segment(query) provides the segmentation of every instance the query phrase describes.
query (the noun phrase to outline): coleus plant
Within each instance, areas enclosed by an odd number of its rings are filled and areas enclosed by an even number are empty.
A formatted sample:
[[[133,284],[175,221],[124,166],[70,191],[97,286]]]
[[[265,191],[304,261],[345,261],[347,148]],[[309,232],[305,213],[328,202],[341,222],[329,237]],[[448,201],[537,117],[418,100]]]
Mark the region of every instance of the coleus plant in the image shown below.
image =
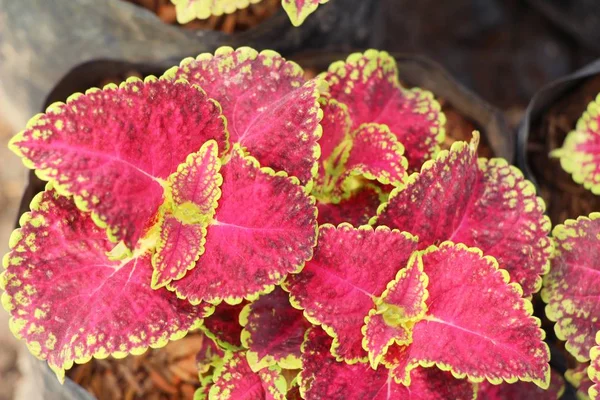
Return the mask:
[[[576,183],[581,184],[596,195],[600,195],[600,93],[588,106],[586,110],[576,123],[575,129],[568,134],[564,142],[562,147],[551,152],[551,156],[559,158],[562,168],[571,175],[573,179]]]
[[[565,342],[565,348],[577,361],[576,367],[566,372],[566,377],[578,390],[578,395],[595,399],[599,399],[597,383],[599,381],[598,352],[596,336],[600,328],[600,304],[597,299],[600,295],[597,289],[599,266],[596,261],[600,253],[600,213],[595,212],[587,216],[581,216],[575,220],[569,219],[562,224],[555,227],[552,234],[555,246],[550,273],[545,276],[542,298],[547,304],[545,311],[548,318],[556,323],[554,328],[557,337]],[[558,157],[564,170],[572,175],[573,180],[596,194],[600,194],[600,95],[589,104],[577,122],[575,129],[568,134],[561,148],[552,152],[551,156]]]
[[[527,393],[550,386],[549,352],[529,298],[540,289],[552,249],[549,222],[530,182],[504,160],[477,158],[478,132],[470,143],[459,142],[440,152],[445,119],[432,93],[399,85],[395,61],[387,53],[371,50],[334,64],[317,78],[305,81],[301,67],[270,51],[222,48],[214,53],[186,59],[159,78],[135,79],[78,94],[34,117],[9,145],[49,185],[35,197],[11,237],[0,280],[3,307],[11,314],[11,330],[62,379],[73,364],[110,356],[119,358],[161,347],[199,328],[207,336],[197,357],[200,383],[196,397],[277,399],[362,398],[368,399],[499,398],[502,393]],[[495,385],[531,382],[498,391]]]
[[[258,3],[262,0],[170,0],[176,7],[176,13],[178,22],[184,24],[196,19],[206,19],[214,15],[215,16],[232,13],[238,10],[246,8],[252,4]],[[320,4],[326,3],[330,0],[282,0],[282,6],[289,17],[291,22],[294,26],[298,26],[302,24],[307,17],[315,11]]]

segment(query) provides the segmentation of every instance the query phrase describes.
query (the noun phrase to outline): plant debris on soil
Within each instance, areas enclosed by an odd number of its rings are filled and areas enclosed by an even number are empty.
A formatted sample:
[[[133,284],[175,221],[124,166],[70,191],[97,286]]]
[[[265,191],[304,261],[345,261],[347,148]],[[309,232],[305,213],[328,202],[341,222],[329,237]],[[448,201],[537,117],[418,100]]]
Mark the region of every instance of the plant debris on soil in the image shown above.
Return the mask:
[[[539,121],[534,121],[530,133],[527,150],[529,164],[534,175],[538,180],[541,196],[546,203],[547,211],[553,225],[560,224],[567,219],[574,219],[580,216],[586,216],[595,211],[600,211],[600,196],[595,195],[581,185],[574,182],[570,174],[563,170],[558,159],[549,157],[549,153],[553,150],[562,147],[566,135],[575,128],[576,123],[586,109],[588,104],[600,93],[600,75],[586,81],[578,87],[572,90],[549,108]]]
[[[225,14],[218,16],[212,16],[204,20],[197,19],[185,24],[178,24],[176,17],[176,11],[175,7],[170,0],[124,0],[146,8],[154,13],[164,22],[168,24],[178,25],[185,29],[194,30],[209,30],[220,31],[230,34],[244,31],[256,26],[276,13],[281,7],[281,0],[262,0],[256,4],[252,4],[245,8],[230,14]]]
[[[162,349],[150,349],[140,356],[129,356],[123,359],[108,358],[104,360],[94,359],[87,363],[76,366],[66,373],[72,380],[90,392],[99,400],[131,400],[135,399],[158,400],[193,400],[195,390],[200,387],[196,355],[202,346],[203,340],[209,340],[200,330],[189,334],[181,340],[170,342]]]

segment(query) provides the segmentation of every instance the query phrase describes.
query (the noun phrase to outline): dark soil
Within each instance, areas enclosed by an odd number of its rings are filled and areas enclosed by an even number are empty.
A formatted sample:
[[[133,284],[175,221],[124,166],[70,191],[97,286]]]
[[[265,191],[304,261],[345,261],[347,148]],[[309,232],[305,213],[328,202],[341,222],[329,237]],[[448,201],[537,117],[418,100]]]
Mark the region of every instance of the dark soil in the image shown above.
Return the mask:
[[[257,4],[252,4],[248,7],[237,11],[231,14],[226,14],[219,16],[212,16],[205,20],[199,20],[197,19],[185,24],[179,24],[176,19],[176,13],[175,6],[168,0],[124,0],[138,5],[148,9],[156,14],[164,22],[168,24],[178,25],[185,29],[196,30],[208,30],[221,31],[229,34],[244,31],[256,26],[276,13],[281,7],[281,0],[262,0]]]
[[[479,157],[491,158],[495,156],[491,148],[485,135],[475,123],[461,114],[448,102],[443,99],[438,99],[447,120],[445,127],[446,127],[446,137],[444,142],[441,146],[442,149],[449,149],[454,142],[459,141],[471,141],[473,130],[480,130],[481,136],[478,152]]]
[[[554,225],[562,223],[566,220],[588,215],[592,212],[600,210],[600,197],[576,183],[568,173],[563,170],[558,159],[548,157],[551,151],[562,146],[566,136],[574,127],[589,103],[600,93],[600,76],[588,80],[581,85],[562,97],[561,100],[552,105],[539,121],[532,126],[528,143],[528,154],[530,167],[539,184],[541,197],[545,200],[548,214]]]

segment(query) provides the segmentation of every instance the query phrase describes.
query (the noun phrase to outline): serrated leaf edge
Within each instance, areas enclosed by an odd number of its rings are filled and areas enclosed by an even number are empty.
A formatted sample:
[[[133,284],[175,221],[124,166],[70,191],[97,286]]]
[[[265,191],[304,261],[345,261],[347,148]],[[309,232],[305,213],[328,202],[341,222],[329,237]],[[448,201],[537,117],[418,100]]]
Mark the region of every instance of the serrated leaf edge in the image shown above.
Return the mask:
[[[248,294],[244,296],[227,296],[219,298],[203,299],[189,298],[183,294],[170,283],[165,286],[169,291],[174,292],[179,299],[186,300],[193,305],[199,304],[203,301],[214,305],[218,305],[223,301],[230,305],[235,305],[239,304],[244,300],[252,302],[256,300],[262,295],[271,293],[274,289],[285,281],[287,275],[284,275],[278,282],[267,285],[263,285],[262,289]],[[296,186],[303,188],[299,180],[294,176],[290,176],[284,171],[275,172],[271,167],[261,167],[257,159],[245,152],[243,148],[236,143],[231,151],[237,152],[246,162],[250,164],[259,171],[271,177],[283,177]],[[317,222],[318,211],[316,205],[316,199],[310,195],[306,195],[310,203],[313,207],[315,226],[315,233],[312,248],[313,254],[307,259],[296,267],[296,269],[291,273],[295,274],[301,272],[307,262],[311,260],[314,254],[314,249],[317,244],[319,229]]]
[[[556,335],[558,339],[565,342],[565,348],[577,361],[582,362],[590,361],[589,354],[585,354],[579,353],[573,345],[572,340],[567,340],[566,330],[570,327],[561,325],[561,318],[553,309],[550,304],[552,300],[551,294],[547,288],[550,284],[550,276],[548,273],[543,279],[543,287],[541,293],[541,297],[544,303],[546,303],[545,314],[550,321],[555,322],[554,329]],[[558,239],[555,237],[568,233],[568,227],[576,225],[582,221],[592,221],[600,219],[600,212],[594,212],[586,216],[580,216],[576,219],[567,219],[563,224],[559,224],[554,227],[552,231],[552,241],[554,244],[554,249],[550,262],[560,254],[559,246],[557,245]]]
[[[337,361],[341,362],[345,362],[349,364],[364,363],[368,363],[368,356],[353,358],[347,358],[340,355],[337,351],[337,349],[340,345],[338,336],[333,328],[328,325],[323,323],[317,318],[310,315],[308,311],[301,306],[298,300],[294,297],[284,281],[281,284],[281,288],[286,291],[289,295],[290,304],[295,308],[302,311],[304,316],[312,325],[319,326],[333,339],[332,345],[330,351]],[[357,228],[346,222],[344,222],[336,226],[328,223],[319,226],[319,230],[359,230],[373,232],[378,232],[382,231],[389,232],[394,232],[402,235],[409,240],[418,241],[418,238],[407,232],[400,231],[397,229],[391,229],[385,226],[379,226],[375,228],[369,225],[362,225]]]
[[[128,355],[140,355],[146,352],[150,348],[156,349],[164,347],[171,341],[179,340],[186,336],[189,332],[203,327],[203,320],[214,312],[214,307],[207,307],[206,311],[202,318],[198,318],[187,330],[185,329],[178,330],[167,337],[162,337],[148,346],[142,346],[130,349],[126,352],[115,351],[111,353],[98,351],[88,356],[65,361],[61,366],[48,363],[49,367],[55,374],[60,382],[64,383],[66,370],[70,369],[75,364],[84,364],[88,362],[93,358],[100,359],[105,359],[110,356],[116,359],[124,358]],[[30,221],[32,212],[39,210],[40,204],[45,192],[51,190],[55,187],[52,182],[48,182],[44,191],[35,195],[30,204],[30,211],[23,214],[20,220],[21,227],[14,230],[11,235],[9,250],[3,258],[3,267],[6,269],[0,273],[0,288],[3,292],[0,300],[4,309],[10,314],[9,319],[9,328],[12,334],[19,340],[23,340],[26,344],[31,354],[41,360],[45,360],[34,347],[31,347],[29,342],[20,334],[21,327],[16,318],[11,313],[12,309],[11,305],[13,297],[8,294],[5,290],[7,279],[6,277],[9,257],[12,250],[15,244],[14,238],[20,236],[20,231],[24,224]]]
[[[29,169],[34,171],[36,176],[43,181],[51,182],[54,188],[60,195],[73,198],[76,206],[82,212],[91,214],[91,218],[98,227],[105,229],[109,240],[115,244],[119,241],[114,233],[118,228],[115,226],[109,226],[105,221],[106,216],[90,210],[87,203],[82,196],[72,193],[54,179],[49,176],[48,169],[36,169],[33,162],[24,156],[17,145],[23,137],[25,130],[32,128],[43,115],[50,112],[58,112],[63,108],[80,97],[100,91],[123,89],[134,83],[142,82],[144,84],[155,82],[159,80],[168,80],[165,74],[159,78],[155,76],[151,75],[144,78],[143,80],[137,77],[129,77],[118,85],[110,83],[100,88],[94,87],[87,89],[84,93],[78,92],[71,95],[67,98],[66,102],[55,102],[48,106],[44,113],[39,113],[32,117],[27,123],[25,129],[19,132],[11,138],[8,144],[8,148],[20,158],[24,166]],[[172,84],[179,84],[191,86],[207,97],[207,100],[215,105],[220,115],[218,118],[222,120],[227,144],[229,143],[229,133],[227,129],[227,120],[222,114],[222,110],[220,104],[207,96],[203,89],[196,85],[191,85],[187,80],[179,79],[175,81],[171,80]],[[165,182],[158,178],[154,177],[155,180],[164,187]]]
[[[201,63],[208,62],[217,57],[227,57],[234,53],[243,56],[237,61],[240,62],[250,60],[254,61],[260,57],[264,57],[263,63],[266,67],[274,58],[280,58],[285,65],[291,66],[294,75],[300,77],[304,77],[304,71],[302,67],[294,61],[288,60],[275,51],[271,50],[263,50],[259,52],[251,47],[243,46],[236,49],[230,46],[221,46],[215,50],[214,54],[208,52],[202,53],[195,57],[188,57],[183,59],[178,66],[172,67],[163,74],[164,78],[170,80],[175,80],[178,70],[185,70],[190,63],[197,62]],[[323,94],[326,94],[328,90],[328,83],[321,77],[316,77],[305,82],[304,86],[310,84],[314,84],[313,96],[314,100],[313,108],[317,110],[317,119],[318,123],[315,130],[309,134],[314,140],[315,144],[312,149],[314,161],[310,171],[311,179],[304,186],[307,194],[311,192],[314,182],[314,178],[318,175],[319,161],[321,150],[318,140],[322,137],[323,129],[321,123],[323,116],[323,112],[319,100]]]
[[[544,381],[536,379],[528,375],[521,377],[514,376],[496,379],[485,376],[480,376],[457,371],[457,369],[448,364],[429,360],[413,360],[407,364],[404,376],[399,379],[394,378],[397,382],[407,386],[411,384],[410,372],[415,368],[420,366],[426,368],[436,365],[435,366],[444,371],[450,372],[456,379],[467,379],[471,382],[475,383],[479,383],[485,380],[494,385],[498,385],[504,382],[509,383],[514,383],[518,381],[531,382],[545,390],[549,387],[550,379],[550,368],[547,364]],[[418,252],[421,257],[429,253],[436,251],[445,247],[453,247],[467,251],[476,254],[487,262],[491,266],[495,268],[497,272],[501,274],[503,280],[512,290],[518,294],[523,303],[525,312],[529,317],[537,326],[548,359],[550,359],[550,350],[548,344],[542,340],[547,336],[541,326],[541,320],[533,315],[533,303],[528,299],[522,297],[523,292],[521,287],[518,283],[510,282],[510,277],[508,271],[500,268],[496,259],[491,256],[484,256],[482,251],[475,247],[469,247],[461,243],[454,243],[450,241],[445,241],[438,246],[432,245],[425,249]],[[389,364],[383,358],[382,362],[387,368],[391,369],[395,366]],[[427,321],[427,316],[422,319]]]

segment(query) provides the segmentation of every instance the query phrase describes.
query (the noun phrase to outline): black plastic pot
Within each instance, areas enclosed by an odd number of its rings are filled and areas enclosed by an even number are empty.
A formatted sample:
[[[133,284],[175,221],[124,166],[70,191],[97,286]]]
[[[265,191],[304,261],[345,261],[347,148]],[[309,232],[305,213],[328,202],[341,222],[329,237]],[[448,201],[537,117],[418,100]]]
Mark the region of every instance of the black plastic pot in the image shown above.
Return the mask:
[[[477,127],[486,139],[495,156],[503,157],[512,162],[514,158],[514,139],[500,112],[458,83],[438,64],[424,57],[411,55],[396,54],[395,57],[398,63],[401,80],[411,86],[418,86],[430,90],[437,96],[442,97]],[[150,64],[136,64],[117,61],[104,60],[85,63],[75,68],[62,78],[46,99],[42,111],[49,105],[57,101],[63,101],[74,92],[82,92],[93,86],[97,86],[100,81],[107,77],[120,76],[134,70],[145,76],[151,74],[158,75],[171,66],[169,62]],[[93,396],[67,377],[65,385],[61,386],[45,363],[28,357],[29,368],[32,378],[44,399],[93,400]],[[345,59],[349,53],[313,53],[290,57],[304,67],[325,71],[331,62]],[[30,171],[29,182],[21,201],[19,216],[28,210],[32,198],[45,187],[45,183],[38,178]]]
[[[552,198],[557,198],[558,194],[570,202],[583,200],[596,199],[600,201],[600,197],[596,197],[580,185],[574,185],[581,189],[576,193],[562,191],[550,181],[541,174],[550,170],[557,172],[551,176],[552,180],[566,179],[567,174],[558,167],[559,161],[548,156],[543,166],[533,164],[531,158],[532,138],[543,118],[555,104],[565,97],[578,92],[582,86],[595,77],[600,77],[600,59],[573,73],[550,83],[543,87],[532,99],[519,126],[516,152],[517,156],[517,164],[529,179],[535,183],[539,193],[544,197],[548,204],[548,211],[554,224],[562,223],[565,218],[556,218],[556,208],[552,203]],[[558,146],[548,144],[544,149],[545,154]],[[593,211],[600,211],[600,202],[598,209],[585,210],[586,215]],[[579,215],[567,215],[568,218],[575,218]],[[575,123],[570,124],[570,129],[574,129]],[[582,107],[581,114],[586,108]],[[569,177],[566,181],[571,182]]]
[[[553,107],[566,96],[579,92],[580,88],[591,79],[600,76],[600,59],[569,75],[548,84],[535,94],[528,106],[518,129],[516,155],[517,166],[524,172],[525,176],[535,184],[539,194],[546,196],[560,196],[570,202],[574,201],[573,194],[553,191],[549,193],[540,189],[548,186],[546,179],[539,173],[539,169],[534,169],[530,161],[531,149],[531,141],[534,130],[539,129],[542,120]],[[552,328],[547,330],[552,356],[551,364],[562,373],[567,369],[568,362],[564,352],[558,349],[555,344],[556,339]],[[565,395],[560,399],[567,400],[576,398],[576,391],[571,385],[567,384]],[[559,160],[552,160],[548,155],[546,168],[558,168]],[[540,308],[535,310],[537,315],[543,315],[543,307],[540,303]],[[582,195],[587,196],[592,194],[581,187]],[[553,221],[555,225],[564,221]],[[546,198],[547,205],[551,198]],[[563,170],[559,175],[566,174]],[[574,130],[575,124],[570,127]],[[577,216],[569,216],[573,218]]]
[[[151,11],[121,0],[0,0],[0,88],[10,96],[11,103],[23,115],[20,119],[39,111],[44,100],[60,78],[77,66],[89,61],[107,59],[140,64],[169,62],[174,65],[182,58],[212,51],[225,44],[233,47],[248,46],[258,49],[272,49],[287,55],[305,49],[332,48],[346,50],[365,47],[378,47],[383,35],[379,0],[336,0],[320,6],[299,28],[293,27],[283,9],[259,25],[247,31],[230,35],[221,32],[200,30],[192,31],[165,24]]]

